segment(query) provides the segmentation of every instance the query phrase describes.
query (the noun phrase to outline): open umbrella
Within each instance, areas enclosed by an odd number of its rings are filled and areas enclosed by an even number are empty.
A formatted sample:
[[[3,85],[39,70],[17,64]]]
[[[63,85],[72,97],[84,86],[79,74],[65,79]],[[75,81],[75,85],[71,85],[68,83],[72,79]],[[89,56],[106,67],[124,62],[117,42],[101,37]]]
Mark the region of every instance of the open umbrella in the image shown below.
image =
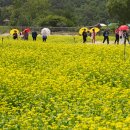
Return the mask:
[[[23,32],[28,32],[29,33],[31,31],[30,28],[26,28],[26,30],[25,28]]]
[[[126,24],[129,26],[130,28],[130,24]]]
[[[19,34],[19,30],[17,29],[12,29],[11,31],[10,29],[10,34],[13,35],[15,31],[18,35]]]
[[[41,30],[41,34],[47,36],[51,34],[51,32],[49,28],[44,28]]]
[[[119,23],[109,23],[108,25],[108,29],[109,28],[113,30],[115,30],[119,25]]]
[[[83,28],[80,28],[79,33],[81,36],[83,32],[85,28],[87,32],[88,30],[89,29],[85,27],[81,27]]]
[[[101,27],[106,27],[108,25],[101,23],[100,24]]]
[[[119,25],[119,23],[109,23],[108,26],[110,28],[117,28]]]
[[[92,32],[93,30],[94,29],[96,33],[100,31],[100,29],[96,27],[91,28],[89,31]]]
[[[118,28],[120,29],[118,30],[125,31],[129,30],[129,27],[126,25],[122,25]]]

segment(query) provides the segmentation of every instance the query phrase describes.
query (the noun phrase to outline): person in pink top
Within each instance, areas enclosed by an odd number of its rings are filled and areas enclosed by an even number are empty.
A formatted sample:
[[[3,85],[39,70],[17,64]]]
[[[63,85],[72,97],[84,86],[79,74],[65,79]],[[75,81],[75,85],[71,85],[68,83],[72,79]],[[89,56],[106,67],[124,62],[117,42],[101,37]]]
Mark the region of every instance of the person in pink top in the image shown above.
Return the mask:
[[[119,31],[118,27],[115,31],[115,42],[113,43],[117,44],[115,43],[119,44]]]
[[[91,34],[92,42],[93,43],[95,43],[95,38],[96,36],[95,29],[93,29]]]

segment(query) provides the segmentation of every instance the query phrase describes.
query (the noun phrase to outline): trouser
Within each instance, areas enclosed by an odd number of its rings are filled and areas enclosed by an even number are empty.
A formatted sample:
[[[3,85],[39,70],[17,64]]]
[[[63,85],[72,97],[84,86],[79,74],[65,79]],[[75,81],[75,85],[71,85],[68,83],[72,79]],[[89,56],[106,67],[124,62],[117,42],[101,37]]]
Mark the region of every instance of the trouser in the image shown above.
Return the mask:
[[[48,38],[42,38],[44,39],[42,40],[46,42],[46,39]]]
[[[104,36],[103,44],[107,39],[107,44],[109,44],[109,37],[108,36]]]
[[[124,43],[125,45],[127,40],[130,45],[129,38],[125,38],[124,41]]]
[[[87,42],[86,41],[86,37],[83,37],[83,43]]]
[[[24,40],[28,40],[28,37],[24,37]]]
[[[117,42],[118,45],[119,43],[119,36],[116,36],[115,43]]]
[[[33,37],[33,41],[36,41],[36,37]]]
[[[16,36],[14,36],[13,39],[18,39],[18,37]]]

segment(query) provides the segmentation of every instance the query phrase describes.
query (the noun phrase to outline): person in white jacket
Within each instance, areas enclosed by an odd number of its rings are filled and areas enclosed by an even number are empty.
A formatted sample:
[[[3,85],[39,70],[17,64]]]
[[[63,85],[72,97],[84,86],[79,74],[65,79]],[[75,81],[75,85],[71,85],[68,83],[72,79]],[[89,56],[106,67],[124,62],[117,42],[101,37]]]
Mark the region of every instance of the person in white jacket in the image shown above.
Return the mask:
[[[123,32],[121,29],[119,32],[119,43],[123,44],[124,43],[124,39]]]

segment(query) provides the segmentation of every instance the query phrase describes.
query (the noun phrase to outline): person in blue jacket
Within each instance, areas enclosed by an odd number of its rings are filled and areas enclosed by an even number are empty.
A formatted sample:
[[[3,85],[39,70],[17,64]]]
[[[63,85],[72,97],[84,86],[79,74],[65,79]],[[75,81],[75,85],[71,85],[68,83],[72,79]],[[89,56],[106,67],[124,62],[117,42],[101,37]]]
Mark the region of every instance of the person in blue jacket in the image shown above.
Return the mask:
[[[33,31],[32,34],[33,41],[36,41],[37,37],[37,35],[38,35],[36,31]]]
[[[103,43],[107,40],[107,44],[109,44],[109,30],[107,28],[103,33],[104,38]]]

